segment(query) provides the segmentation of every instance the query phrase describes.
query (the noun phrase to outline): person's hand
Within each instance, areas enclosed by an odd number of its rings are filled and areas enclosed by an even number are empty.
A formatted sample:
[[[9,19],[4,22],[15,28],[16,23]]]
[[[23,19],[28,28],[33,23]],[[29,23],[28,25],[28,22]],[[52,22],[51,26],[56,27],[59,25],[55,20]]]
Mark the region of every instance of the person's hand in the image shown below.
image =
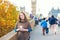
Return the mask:
[[[20,29],[23,29],[23,26],[19,26]]]
[[[21,29],[16,29],[16,31],[19,31]]]
[[[28,31],[28,29],[23,29],[25,28],[21,29],[19,30],[21,31]]]
[[[24,29],[23,26],[19,26],[19,30],[22,31],[28,31],[28,29]]]

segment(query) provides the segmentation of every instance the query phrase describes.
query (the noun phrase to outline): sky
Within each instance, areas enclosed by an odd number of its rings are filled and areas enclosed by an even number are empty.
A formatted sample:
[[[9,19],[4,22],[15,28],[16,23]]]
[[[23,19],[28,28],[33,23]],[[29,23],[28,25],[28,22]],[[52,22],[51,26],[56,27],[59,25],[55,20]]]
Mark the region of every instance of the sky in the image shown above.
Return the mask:
[[[44,14],[42,15],[46,17],[51,9],[52,8],[54,7],[54,9],[60,8],[60,0],[37,0],[36,3],[37,3],[36,8],[36,14],[41,14],[39,13]],[[31,5],[31,0],[8,0],[15,5],[15,7],[16,5],[19,11],[19,8],[25,6],[26,11],[25,9],[25,11],[29,13],[31,13],[32,10]]]
[[[16,6],[17,6],[17,9],[20,10],[20,7],[24,7],[24,5],[26,10],[25,11],[29,13],[31,13],[31,0],[7,0],[9,1]]]
[[[60,0],[37,0],[37,13],[41,13],[45,16],[47,16],[49,12],[51,9],[52,8],[54,7],[54,9],[60,8]]]

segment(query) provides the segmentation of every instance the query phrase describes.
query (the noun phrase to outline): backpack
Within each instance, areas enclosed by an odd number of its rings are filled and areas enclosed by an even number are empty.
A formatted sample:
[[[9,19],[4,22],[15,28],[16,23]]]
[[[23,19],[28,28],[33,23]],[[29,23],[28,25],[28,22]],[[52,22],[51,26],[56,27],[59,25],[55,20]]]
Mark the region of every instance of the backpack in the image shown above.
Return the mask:
[[[41,23],[41,25],[43,28],[47,28],[47,23],[44,19]]]

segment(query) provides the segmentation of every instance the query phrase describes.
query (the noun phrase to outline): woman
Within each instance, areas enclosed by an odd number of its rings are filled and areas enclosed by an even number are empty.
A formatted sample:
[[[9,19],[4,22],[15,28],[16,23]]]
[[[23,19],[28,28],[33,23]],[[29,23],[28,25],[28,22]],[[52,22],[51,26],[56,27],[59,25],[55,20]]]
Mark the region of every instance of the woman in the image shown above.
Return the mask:
[[[52,14],[51,20],[50,18],[50,23],[52,31],[56,34],[57,26],[58,28],[57,20]]]
[[[16,26],[17,36],[17,40],[28,40],[29,38],[30,31],[32,31],[31,28],[30,24],[27,20],[26,15],[25,17],[25,13],[21,12],[19,15],[19,19]]]

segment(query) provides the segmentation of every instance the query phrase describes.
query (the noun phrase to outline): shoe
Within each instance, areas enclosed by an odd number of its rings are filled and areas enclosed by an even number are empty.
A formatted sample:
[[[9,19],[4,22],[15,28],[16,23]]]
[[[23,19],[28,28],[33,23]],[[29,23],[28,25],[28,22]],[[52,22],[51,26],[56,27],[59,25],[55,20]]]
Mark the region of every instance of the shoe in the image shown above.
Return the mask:
[[[43,34],[44,36],[46,35],[44,34]]]
[[[47,32],[46,34],[48,34]]]

